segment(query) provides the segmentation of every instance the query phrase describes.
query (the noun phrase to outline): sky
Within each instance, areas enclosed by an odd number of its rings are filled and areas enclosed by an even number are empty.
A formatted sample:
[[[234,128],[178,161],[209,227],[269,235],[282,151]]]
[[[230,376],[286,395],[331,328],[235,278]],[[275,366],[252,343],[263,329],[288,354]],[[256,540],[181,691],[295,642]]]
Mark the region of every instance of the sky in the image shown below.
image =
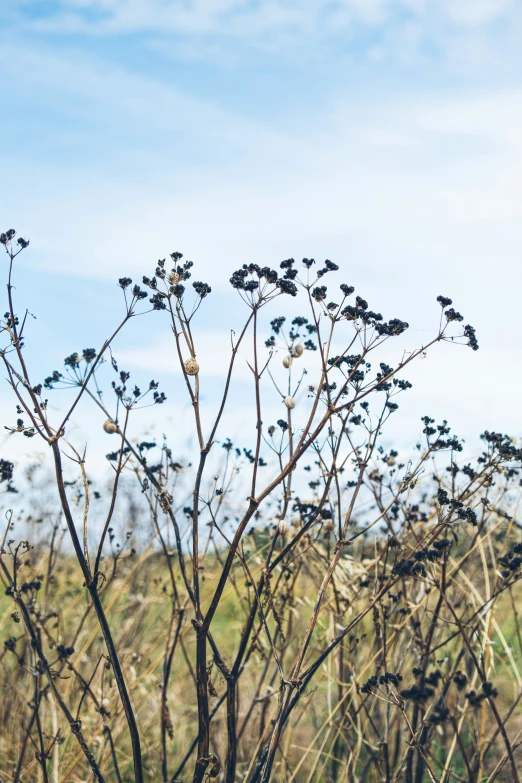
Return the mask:
[[[522,242],[522,6],[515,0],[183,0],[4,0],[0,69],[2,91],[0,216],[3,230],[13,227],[32,242],[17,264],[16,300],[36,317],[27,335],[27,350],[36,379],[63,367],[63,358],[74,350],[102,344],[122,313],[118,277],[151,275],[158,259],[177,249],[195,262],[195,277],[209,282],[213,289],[197,325],[204,400],[213,404],[228,360],[229,328],[238,328],[247,313],[228,283],[231,272],[246,261],[274,267],[286,257],[330,258],[341,267],[341,280],[355,286],[375,309],[410,322],[407,349],[416,347],[436,331],[439,311],[435,296],[445,294],[477,329],[480,351],[441,345],[410,372],[414,387],[390,426],[390,439],[414,444],[423,414],[446,419],[473,445],[484,428],[521,436],[520,261]],[[114,349],[137,383],[158,376],[169,400],[161,412],[148,410],[136,417],[136,431],[168,432],[179,444],[190,442],[188,403],[181,393],[166,320],[157,313],[130,328]],[[223,434],[247,438],[251,381],[243,356]],[[78,443],[92,435],[101,453],[109,449],[94,411],[82,410],[74,421]],[[33,445],[6,435],[0,442],[1,454],[16,459]],[[13,401],[4,383],[0,399],[5,419],[15,418]],[[270,418],[280,414],[281,401],[266,392]],[[280,315],[278,302],[268,316]]]

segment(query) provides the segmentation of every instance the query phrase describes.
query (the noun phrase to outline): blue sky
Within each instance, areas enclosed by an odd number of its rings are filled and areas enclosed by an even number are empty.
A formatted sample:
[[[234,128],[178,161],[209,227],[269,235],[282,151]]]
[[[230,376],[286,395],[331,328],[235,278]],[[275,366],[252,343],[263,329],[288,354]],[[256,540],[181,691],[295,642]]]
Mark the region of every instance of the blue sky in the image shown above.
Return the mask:
[[[207,348],[210,398],[226,357],[219,352],[228,344],[227,325],[237,326],[244,315],[227,282],[232,270],[247,260],[273,265],[287,256],[329,258],[341,265],[342,277],[388,316],[398,316],[411,322],[411,348],[428,337],[437,322],[436,295],[449,294],[478,332],[481,352],[442,350],[415,369],[411,407],[395,425],[398,436],[414,441],[424,412],[449,418],[468,439],[486,427],[520,434],[519,393],[521,381],[519,331],[522,182],[522,5],[512,0],[358,0],[282,2],[278,0],[65,0],[61,2],[4,2],[0,68],[3,102],[1,137],[3,183],[0,200],[3,230],[12,226],[31,239],[31,247],[20,260],[17,294],[38,318],[28,344],[38,377],[60,365],[65,354],[101,342],[119,314],[117,278],[125,274],[138,278],[174,249],[195,260],[198,278],[210,281],[215,293],[200,321],[202,354]],[[158,318],[130,331],[117,347],[132,372],[159,375],[171,389],[168,425],[185,437],[169,351],[167,325]],[[242,370],[231,431],[249,417],[239,403],[249,378]],[[80,439],[90,418],[76,422]]]

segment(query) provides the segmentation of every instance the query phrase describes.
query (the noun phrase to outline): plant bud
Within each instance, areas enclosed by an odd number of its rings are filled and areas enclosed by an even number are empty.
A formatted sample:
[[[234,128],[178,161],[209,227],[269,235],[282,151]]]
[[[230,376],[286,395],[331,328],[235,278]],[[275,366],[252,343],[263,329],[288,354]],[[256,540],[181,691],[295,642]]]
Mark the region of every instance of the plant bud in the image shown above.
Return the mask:
[[[185,371],[188,375],[192,376],[196,375],[199,371],[199,366],[197,362],[194,358],[190,358],[185,361],[184,364]]]

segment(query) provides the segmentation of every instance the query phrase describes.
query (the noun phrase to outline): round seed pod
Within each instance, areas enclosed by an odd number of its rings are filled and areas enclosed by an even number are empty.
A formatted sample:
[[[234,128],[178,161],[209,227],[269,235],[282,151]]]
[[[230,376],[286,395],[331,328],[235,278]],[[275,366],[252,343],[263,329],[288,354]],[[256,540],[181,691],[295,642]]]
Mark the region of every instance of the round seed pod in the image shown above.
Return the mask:
[[[289,356],[285,356],[282,362],[284,367],[288,369],[291,365],[293,360],[292,361],[292,356],[288,355]]]
[[[185,372],[189,375],[192,376],[196,375],[199,371],[199,366],[197,362],[194,358],[188,358],[184,363]]]
[[[109,420],[106,420],[103,426],[104,431],[108,434],[114,434],[118,432],[119,430],[117,423],[113,420],[111,419],[107,419]]]
[[[299,345],[296,345],[293,351],[292,356],[296,358],[297,358],[303,355],[304,349],[302,344],[297,344]]]
[[[294,408],[296,404],[294,398],[290,396],[288,396],[284,398],[284,402],[286,406],[289,410]]]

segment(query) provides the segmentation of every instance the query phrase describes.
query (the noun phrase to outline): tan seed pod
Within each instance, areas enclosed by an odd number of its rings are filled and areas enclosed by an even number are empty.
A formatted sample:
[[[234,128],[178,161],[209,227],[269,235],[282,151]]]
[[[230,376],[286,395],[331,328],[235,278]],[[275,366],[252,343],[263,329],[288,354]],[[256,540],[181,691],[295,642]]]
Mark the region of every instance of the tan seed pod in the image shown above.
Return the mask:
[[[296,345],[293,351],[292,355],[295,359],[303,355],[304,349],[302,344],[297,344],[299,345]]]
[[[192,376],[196,375],[199,371],[199,366],[195,358],[190,358],[185,361],[184,364],[185,371],[188,375]]]
[[[117,423],[113,420],[110,419],[106,420],[103,426],[104,431],[108,434],[114,434],[118,432],[119,430]]]
[[[290,396],[288,396],[284,398],[284,402],[287,408],[290,409],[294,409],[296,404],[294,398]]]
[[[285,368],[289,368],[291,366],[292,362],[292,358],[289,354],[288,356],[285,356],[282,363]]]

